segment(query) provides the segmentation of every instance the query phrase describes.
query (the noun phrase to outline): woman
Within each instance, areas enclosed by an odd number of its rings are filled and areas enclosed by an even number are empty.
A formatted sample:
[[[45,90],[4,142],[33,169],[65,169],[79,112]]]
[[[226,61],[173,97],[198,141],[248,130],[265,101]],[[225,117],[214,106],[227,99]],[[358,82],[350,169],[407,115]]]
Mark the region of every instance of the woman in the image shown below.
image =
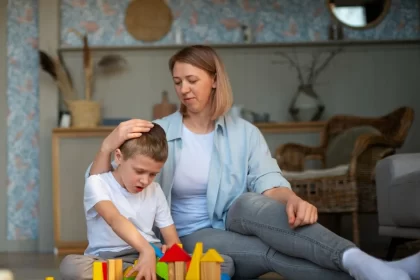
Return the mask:
[[[274,270],[288,279],[354,279],[410,279],[403,270],[389,266],[383,262],[367,255],[350,242],[338,236],[316,223],[318,217],[316,208],[294,194],[271,155],[262,134],[255,126],[241,119],[233,118],[228,112],[232,104],[232,94],[230,84],[222,62],[213,49],[206,46],[191,46],[181,50],[170,59],[169,66],[177,95],[181,103],[180,111],[157,121],[166,131],[169,148],[169,158],[157,179],[166,194],[178,232],[186,250],[192,251],[196,242],[203,242],[205,249],[212,248],[232,257],[235,263],[235,276],[244,279],[254,278]],[[139,120],[130,120],[119,125],[104,141],[88,173],[97,174],[111,170],[111,153],[127,139],[140,136],[151,128],[150,122]]]

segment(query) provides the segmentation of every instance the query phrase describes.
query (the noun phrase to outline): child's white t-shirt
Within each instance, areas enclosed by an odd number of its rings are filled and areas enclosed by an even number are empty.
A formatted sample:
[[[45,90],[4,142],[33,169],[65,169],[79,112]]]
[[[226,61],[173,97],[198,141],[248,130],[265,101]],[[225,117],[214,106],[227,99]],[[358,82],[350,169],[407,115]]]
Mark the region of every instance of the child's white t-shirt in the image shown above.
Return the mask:
[[[155,182],[153,182],[141,192],[134,194],[130,193],[118,183],[111,172],[90,176],[86,181],[84,193],[84,206],[87,225],[87,233],[89,245],[85,252],[85,255],[98,255],[99,252],[118,252],[132,247],[118,236],[101,216],[96,211],[94,207],[98,202],[106,200],[111,201],[122,215],[132,222],[142,236],[149,242],[160,242],[152,230],[154,225],[159,228],[163,228],[173,224],[173,220],[171,216],[170,210],[164,194],[159,184]]]

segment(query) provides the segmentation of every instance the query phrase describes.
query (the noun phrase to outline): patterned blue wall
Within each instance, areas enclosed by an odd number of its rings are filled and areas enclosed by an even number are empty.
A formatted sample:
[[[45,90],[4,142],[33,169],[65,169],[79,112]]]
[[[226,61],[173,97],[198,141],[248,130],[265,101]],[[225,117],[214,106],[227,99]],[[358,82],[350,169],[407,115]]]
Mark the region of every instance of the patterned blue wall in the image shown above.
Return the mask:
[[[155,45],[173,44],[175,30],[180,27],[183,31],[185,43],[235,43],[241,40],[238,26],[243,23],[253,27],[255,42],[298,42],[326,40],[330,15],[324,0],[203,0],[199,1],[181,0],[168,0],[175,19],[171,31],[163,39],[150,44]],[[106,1],[84,0],[63,0],[61,8],[62,19],[61,34],[62,45],[69,46],[81,46],[80,40],[67,30],[73,28],[83,32],[87,31],[92,45],[139,45],[146,44],[132,38],[125,29],[124,24],[125,10],[130,0],[110,0]],[[349,39],[398,39],[419,38],[420,34],[418,0],[393,0],[388,16],[376,28],[363,31],[345,29],[345,36]]]
[[[39,114],[38,57],[37,53],[38,43],[38,13],[36,0],[8,0],[7,36],[7,57],[8,61],[7,68],[8,81],[7,92],[8,113],[7,124],[8,129],[7,142],[7,165],[8,183],[7,187],[8,205],[8,221],[7,236],[8,240],[17,240],[36,239],[38,234],[39,182]]]

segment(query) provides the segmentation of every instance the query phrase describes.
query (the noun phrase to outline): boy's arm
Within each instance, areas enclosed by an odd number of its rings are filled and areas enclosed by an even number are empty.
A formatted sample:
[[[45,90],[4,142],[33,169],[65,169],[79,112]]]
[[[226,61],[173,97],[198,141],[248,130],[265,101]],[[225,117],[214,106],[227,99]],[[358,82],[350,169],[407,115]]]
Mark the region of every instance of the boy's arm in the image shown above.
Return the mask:
[[[159,184],[156,183],[157,212],[155,218],[155,225],[159,228],[164,240],[166,245],[170,247],[176,243],[180,244],[181,242],[179,238],[171,215],[169,206],[165,196]]]
[[[86,181],[84,193],[84,205],[87,219],[93,219],[99,214],[119,237],[139,252],[151,252],[147,250],[154,251],[150,244],[145,239],[137,230],[133,224],[121,214],[112,202],[109,189],[104,181],[100,179],[98,175],[95,175],[88,178]]]
[[[168,246],[168,248],[172,247],[172,245],[176,244],[180,244],[181,242],[178,236],[175,226],[173,224],[163,228],[160,228],[160,231],[162,235],[166,245]]]
[[[100,201],[95,205],[95,209],[97,212],[107,223],[118,236],[128,244],[138,251],[140,253],[151,252],[148,250],[154,251],[154,250],[147,240],[139,233],[134,225],[126,218],[120,214],[118,210],[111,201]]]

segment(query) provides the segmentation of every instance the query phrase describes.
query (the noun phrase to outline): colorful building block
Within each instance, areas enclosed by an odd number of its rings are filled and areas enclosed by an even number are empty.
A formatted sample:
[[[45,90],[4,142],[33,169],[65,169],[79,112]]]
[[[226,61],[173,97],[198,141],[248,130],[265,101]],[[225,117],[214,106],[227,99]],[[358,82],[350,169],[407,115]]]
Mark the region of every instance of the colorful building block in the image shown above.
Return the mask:
[[[159,277],[165,280],[169,280],[168,269],[168,264],[163,262],[157,262],[156,272]]]
[[[217,251],[213,249],[209,249],[206,253],[202,258],[201,261],[201,265],[200,270],[201,268],[200,280],[220,280],[221,276],[221,265],[220,263],[224,262],[224,259],[219,255]]]
[[[199,242],[197,242],[195,247],[189,267],[187,269],[186,280],[200,280],[200,264],[203,253],[203,243]]]
[[[154,250],[156,255],[158,258],[162,258],[164,254],[163,253],[160,248],[158,248],[155,244],[151,243],[150,243]]]
[[[102,280],[104,279],[103,270],[102,261],[94,261],[92,269],[93,276],[93,280]]]

